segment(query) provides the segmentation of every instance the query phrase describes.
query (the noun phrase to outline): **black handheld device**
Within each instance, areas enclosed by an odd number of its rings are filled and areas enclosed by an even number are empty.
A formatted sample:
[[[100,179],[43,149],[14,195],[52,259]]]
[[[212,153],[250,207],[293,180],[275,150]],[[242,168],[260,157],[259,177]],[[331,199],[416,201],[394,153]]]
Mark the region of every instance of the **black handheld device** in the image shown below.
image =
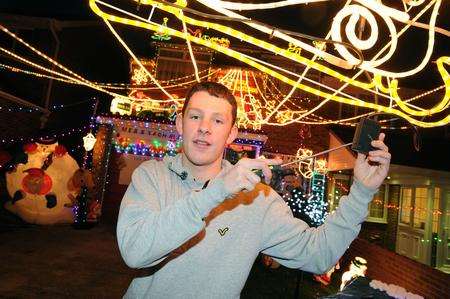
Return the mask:
[[[281,192],[282,187],[281,182],[282,184],[282,180],[285,176],[294,175],[295,175],[295,171],[291,168],[285,168],[285,169],[280,165],[270,165],[269,168],[271,169],[272,173],[272,178],[270,183],[269,184],[274,190],[278,192],[279,191]],[[264,180],[264,176],[262,170],[258,169],[254,169],[254,173],[260,177],[263,182]]]
[[[374,150],[375,148],[371,146],[371,141],[378,139],[380,132],[381,127],[377,121],[367,118],[362,118],[356,128],[351,148],[355,151],[362,154],[368,154],[368,152]]]

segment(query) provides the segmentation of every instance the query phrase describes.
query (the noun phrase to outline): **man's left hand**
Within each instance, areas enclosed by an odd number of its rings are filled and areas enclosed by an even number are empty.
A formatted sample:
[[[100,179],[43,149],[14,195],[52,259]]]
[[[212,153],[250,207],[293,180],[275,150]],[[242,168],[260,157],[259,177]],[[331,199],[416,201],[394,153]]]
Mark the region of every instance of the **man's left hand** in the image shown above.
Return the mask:
[[[386,177],[388,173],[391,158],[391,154],[389,153],[388,148],[384,143],[385,134],[381,133],[378,140],[374,140],[370,143],[377,150],[370,151],[367,156],[359,153],[355,163],[354,170],[354,175],[356,179],[368,188],[374,189],[378,189],[383,182]]]

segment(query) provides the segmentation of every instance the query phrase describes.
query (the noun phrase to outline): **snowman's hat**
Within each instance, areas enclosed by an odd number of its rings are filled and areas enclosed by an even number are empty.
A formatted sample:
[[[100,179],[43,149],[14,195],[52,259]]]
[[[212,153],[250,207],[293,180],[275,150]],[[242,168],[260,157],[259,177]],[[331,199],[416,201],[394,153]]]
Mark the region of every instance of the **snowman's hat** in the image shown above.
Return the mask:
[[[47,136],[42,136],[44,137],[40,137],[37,141],[37,143],[43,144],[45,145],[49,145],[53,144],[57,142],[56,138]]]
[[[356,257],[352,262],[356,267],[360,268],[361,266],[365,266],[367,265],[367,261],[363,258],[359,257]]]
[[[36,142],[42,144],[46,145],[50,145],[56,143],[57,141],[57,140],[50,130],[46,129],[41,129],[39,133],[40,137],[38,138]]]

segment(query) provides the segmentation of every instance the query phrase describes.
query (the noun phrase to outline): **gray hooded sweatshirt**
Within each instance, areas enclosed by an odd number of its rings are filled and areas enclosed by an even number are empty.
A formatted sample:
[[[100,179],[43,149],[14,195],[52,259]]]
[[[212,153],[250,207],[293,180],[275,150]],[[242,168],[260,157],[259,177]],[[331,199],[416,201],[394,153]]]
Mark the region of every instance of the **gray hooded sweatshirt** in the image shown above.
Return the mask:
[[[272,188],[259,183],[253,191],[234,195],[226,194],[221,176],[233,166],[227,161],[222,161],[222,171],[204,188],[203,182],[196,181],[182,165],[182,158],[180,154],[174,157],[165,157],[162,162],[152,160],[142,163],[133,173],[132,180],[122,200],[117,227],[118,245],[123,258],[129,268],[146,268],[146,274],[133,280],[124,298],[238,298],[256,258],[260,252],[271,256],[282,265],[315,273],[324,273],[335,264],[358,234],[362,223],[367,216],[368,204],[376,191],[367,188],[357,181],[353,183],[349,195],[341,198],[339,208],[327,217],[324,224],[317,228],[312,228],[300,219],[294,218],[290,209],[280,196]]]

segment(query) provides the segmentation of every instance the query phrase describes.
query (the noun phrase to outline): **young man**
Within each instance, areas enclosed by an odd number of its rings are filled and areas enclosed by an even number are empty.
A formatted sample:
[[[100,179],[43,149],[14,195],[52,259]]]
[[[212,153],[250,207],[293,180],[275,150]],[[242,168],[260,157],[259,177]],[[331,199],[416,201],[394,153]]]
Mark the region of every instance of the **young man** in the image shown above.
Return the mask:
[[[241,159],[235,166],[222,159],[225,147],[234,140],[238,133],[235,124],[237,106],[234,97],[226,87],[217,83],[205,82],[196,85],[188,92],[182,112],[176,119],[177,130],[183,137],[183,152],[175,157],[166,157],[163,162],[149,161],[143,163],[133,172],[132,181],[122,201],[117,228],[118,245],[126,264],[133,268],[151,268],[152,274],[134,279],[125,295],[126,298],[238,298],[257,255],[262,252],[273,257],[284,266],[322,274],[336,263],[357,235],[366,216],[370,200],[387,175],[390,159],[387,147],[383,144],[384,134],[371,144],[378,149],[366,156],[358,155],[354,171],[355,181],[348,196],[342,197],[339,209],[327,217],[325,224],[317,228],[311,228],[304,222],[293,217],[291,211],[279,195],[266,185],[260,183],[260,179],[252,170],[261,169],[268,182],[271,176],[269,164],[281,164],[280,160],[262,159]],[[378,166],[369,165],[369,161],[378,162]]]

